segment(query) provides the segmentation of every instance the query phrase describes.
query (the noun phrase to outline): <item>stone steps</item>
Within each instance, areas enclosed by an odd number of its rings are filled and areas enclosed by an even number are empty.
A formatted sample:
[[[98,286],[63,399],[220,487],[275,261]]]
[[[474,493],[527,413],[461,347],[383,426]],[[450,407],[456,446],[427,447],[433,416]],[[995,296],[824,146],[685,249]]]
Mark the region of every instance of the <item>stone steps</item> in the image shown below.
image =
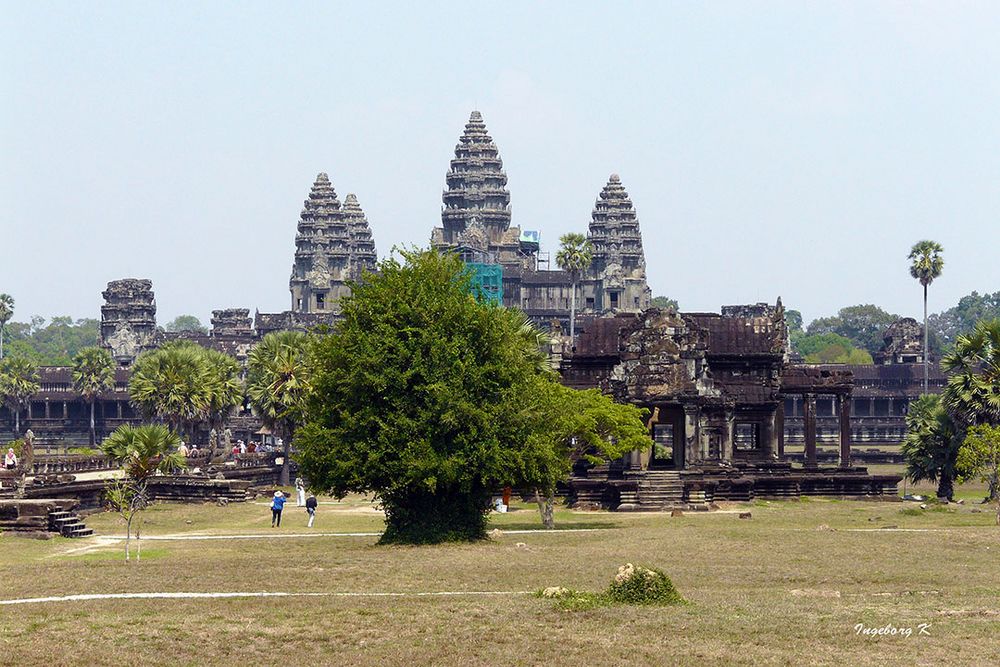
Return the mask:
[[[652,470],[647,472],[639,479],[637,509],[651,511],[668,509],[683,505],[683,485],[678,471],[658,470]]]
[[[88,537],[94,534],[93,529],[87,527],[78,515],[72,512],[59,510],[49,512],[48,517],[48,527],[51,532],[57,532],[63,536],[69,538]]]

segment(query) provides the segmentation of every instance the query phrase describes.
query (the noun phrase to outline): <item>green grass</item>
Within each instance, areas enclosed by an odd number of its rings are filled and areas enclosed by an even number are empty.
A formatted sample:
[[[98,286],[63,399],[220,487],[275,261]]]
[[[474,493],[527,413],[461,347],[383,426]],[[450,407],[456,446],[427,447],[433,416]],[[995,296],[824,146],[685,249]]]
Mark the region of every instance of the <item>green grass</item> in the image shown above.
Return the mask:
[[[556,512],[557,526],[598,528],[587,532],[507,533],[541,524],[532,504],[491,520],[501,531],[488,542],[420,547],[376,546],[377,537],[329,537],[237,540],[147,541],[141,563],[124,564],[120,545],[58,538],[46,541],[0,536],[0,599],[86,593],[184,591],[393,592],[472,591],[536,591],[555,585],[592,594],[605,590],[623,562],[639,563],[665,571],[688,604],[665,607],[602,606],[581,593],[573,605],[562,606],[528,593],[473,597],[333,597],[82,601],[0,607],[0,664],[35,665],[88,664],[225,665],[233,664],[524,665],[636,664],[851,665],[983,665],[1000,663],[1000,589],[996,583],[1000,536],[993,514],[968,504],[939,511],[900,512],[910,504],[816,500],[810,502],[772,501],[762,504],[725,504],[723,510],[752,510],[751,521],[730,513],[651,514]],[[306,532],[304,512],[288,505],[281,529],[270,529],[270,511],[262,504],[202,505],[155,505],[148,513],[144,535],[248,534],[293,535]],[[360,497],[320,508],[314,532],[376,532],[382,518]],[[931,637],[869,639],[855,634],[854,624],[912,626],[931,622]],[[124,532],[114,514],[88,516],[87,523],[104,536]],[[888,525],[922,530],[915,533],[880,529]],[[67,553],[91,544],[94,551]]]

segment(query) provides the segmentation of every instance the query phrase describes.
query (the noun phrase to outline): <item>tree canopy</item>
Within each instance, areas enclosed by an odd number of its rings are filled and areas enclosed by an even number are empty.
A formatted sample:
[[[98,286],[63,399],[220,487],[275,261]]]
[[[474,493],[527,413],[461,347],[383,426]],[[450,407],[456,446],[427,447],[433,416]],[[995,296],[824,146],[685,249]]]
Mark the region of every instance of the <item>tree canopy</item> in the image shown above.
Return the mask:
[[[651,301],[651,305],[658,308],[662,308],[666,309],[671,308],[676,311],[679,310],[678,300],[661,295],[653,297]]]
[[[71,366],[73,358],[81,349],[98,345],[100,321],[93,319],[75,319],[67,317],[54,317],[46,326],[46,319],[39,317],[33,317],[30,323],[9,322],[5,328],[4,356],[18,356],[30,358],[38,366]]]
[[[164,330],[168,332],[179,332],[186,331],[207,334],[208,330],[195,315],[179,315],[171,321],[164,325]]]
[[[385,508],[387,526],[382,541],[420,542],[484,538],[491,495],[506,485],[546,483],[564,466],[556,462],[554,430],[529,442],[530,423],[537,423],[549,391],[556,392],[554,375],[538,362],[538,351],[521,313],[477,299],[459,258],[430,251],[403,251],[402,261],[392,258],[380,263],[378,275],[353,288],[353,295],[343,301],[343,318],[333,334],[317,339],[311,347],[312,387],[304,424],[296,438],[301,468],[315,488],[341,496],[350,492],[373,493]]]
[[[871,356],[879,351],[883,343],[883,333],[888,326],[899,319],[898,315],[889,313],[874,304],[866,304],[841,308],[835,316],[816,319],[810,323],[806,330],[807,335],[834,333],[848,339],[857,347],[867,351]]]

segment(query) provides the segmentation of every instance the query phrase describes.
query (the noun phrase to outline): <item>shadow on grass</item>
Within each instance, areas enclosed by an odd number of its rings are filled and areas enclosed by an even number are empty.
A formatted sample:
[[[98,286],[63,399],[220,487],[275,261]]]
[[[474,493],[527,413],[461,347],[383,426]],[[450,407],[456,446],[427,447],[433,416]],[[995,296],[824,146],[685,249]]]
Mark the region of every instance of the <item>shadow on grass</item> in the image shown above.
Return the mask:
[[[512,530],[534,530],[548,532],[554,532],[578,529],[585,529],[594,530],[622,528],[623,524],[616,522],[598,522],[594,521],[588,522],[583,521],[575,522],[567,522],[561,523],[557,521],[554,531],[546,531],[540,521],[530,522],[506,522],[500,523],[491,521],[489,525],[489,529]]]

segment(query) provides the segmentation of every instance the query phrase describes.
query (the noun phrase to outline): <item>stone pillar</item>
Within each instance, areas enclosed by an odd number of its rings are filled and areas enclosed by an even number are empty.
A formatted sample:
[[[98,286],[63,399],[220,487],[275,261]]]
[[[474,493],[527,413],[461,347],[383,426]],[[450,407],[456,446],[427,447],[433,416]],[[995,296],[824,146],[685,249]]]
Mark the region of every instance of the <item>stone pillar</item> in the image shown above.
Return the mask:
[[[118,419],[122,419],[122,402],[120,401],[115,401],[116,409],[116,418]]]
[[[851,425],[850,421],[851,411],[851,400],[850,395],[842,395],[839,397],[840,407],[839,415],[840,437],[840,467],[845,468],[851,467]]]
[[[894,412],[893,410],[894,404],[893,398],[889,396],[888,403],[888,416],[893,416]]]
[[[68,402],[64,401],[62,403],[62,419],[64,420],[68,418],[68,414],[67,403]]]
[[[868,399],[868,416],[874,416],[874,407],[875,401],[874,397]]]
[[[683,467],[687,468],[694,462],[701,458],[700,425],[700,408],[696,405],[684,405],[684,454]]]
[[[49,399],[45,399],[45,419],[50,419],[51,417],[50,408],[50,404]]]
[[[765,456],[768,462],[777,458],[779,436],[778,431],[778,407],[776,406],[775,410],[764,424],[765,429],[765,438],[763,443]]]
[[[805,447],[805,457],[804,466],[811,468],[818,468],[816,444],[817,427],[816,422],[816,399],[814,394],[806,394],[804,402]]]
[[[784,400],[781,400],[777,406],[775,414],[775,430],[777,439],[776,448],[777,460],[784,461],[784,448],[785,444],[784,433],[784,419],[785,415],[784,406]]]

